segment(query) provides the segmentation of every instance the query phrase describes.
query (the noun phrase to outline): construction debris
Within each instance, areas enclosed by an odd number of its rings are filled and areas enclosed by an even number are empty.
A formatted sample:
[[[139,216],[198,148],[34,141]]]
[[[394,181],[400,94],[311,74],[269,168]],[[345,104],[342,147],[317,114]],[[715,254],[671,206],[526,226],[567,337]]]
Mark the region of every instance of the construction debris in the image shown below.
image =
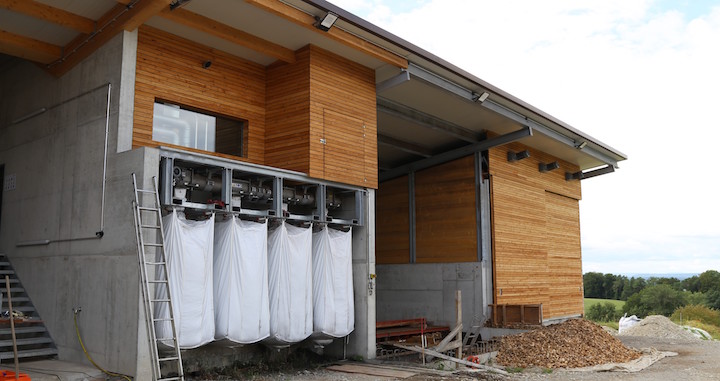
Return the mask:
[[[487,366],[479,364],[462,359],[457,358],[440,353],[426,348],[422,348],[415,346],[408,346],[400,344],[393,344],[400,348],[424,354],[428,354],[442,359],[452,361],[456,363],[470,367],[479,369],[485,371],[491,372],[504,375],[508,375],[508,373],[500,369]]]
[[[556,368],[577,368],[609,363],[623,363],[639,358],[642,353],[626,347],[616,338],[609,334],[596,324],[583,319],[573,319],[568,321],[512,336],[507,336],[502,339],[496,362],[501,365],[525,368],[529,367]]]
[[[698,337],[689,331],[671,321],[671,320],[664,316],[658,315],[652,315],[643,319],[631,327],[625,329],[619,334],[625,336],[640,336],[662,338],[681,340],[698,340]]]

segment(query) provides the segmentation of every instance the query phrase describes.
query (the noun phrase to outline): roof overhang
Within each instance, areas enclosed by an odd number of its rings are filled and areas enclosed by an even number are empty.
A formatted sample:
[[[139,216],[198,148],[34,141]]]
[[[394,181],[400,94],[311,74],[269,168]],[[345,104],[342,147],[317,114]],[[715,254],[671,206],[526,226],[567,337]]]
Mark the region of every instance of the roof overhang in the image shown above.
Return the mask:
[[[577,165],[582,172],[605,166],[615,167],[627,157],[617,150],[468,73],[444,60],[324,0],[206,0],[185,2],[181,7],[171,11],[168,5],[173,0],[27,0],[23,2],[0,0],[0,51],[39,62],[58,75],[89,51],[123,30],[133,30],[137,25],[145,24],[216,49],[265,65],[278,61],[292,62],[294,51],[310,43],[375,70],[378,95],[379,166],[382,172],[477,144],[489,132],[501,136],[527,128],[533,130],[533,135],[523,137],[522,143]],[[340,17],[328,31],[315,28],[313,24],[329,11]]]

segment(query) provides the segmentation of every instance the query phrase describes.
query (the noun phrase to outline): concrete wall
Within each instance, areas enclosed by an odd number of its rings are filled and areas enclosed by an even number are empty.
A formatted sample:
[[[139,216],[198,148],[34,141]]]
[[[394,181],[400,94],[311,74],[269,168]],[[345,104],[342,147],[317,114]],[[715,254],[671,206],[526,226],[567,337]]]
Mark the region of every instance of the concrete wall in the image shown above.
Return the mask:
[[[4,192],[0,230],[0,250],[7,254],[57,345],[60,359],[86,362],[74,331],[73,308],[82,307],[78,321],[85,344],[93,358],[107,369],[128,374],[137,372],[139,299],[137,255],[131,207],[132,189],[129,173],[134,170],[142,172],[145,167],[158,169],[143,151],[117,152],[118,147],[130,148],[117,137],[126,135],[132,125],[121,121],[120,105],[132,100],[132,83],[122,76],[133,71],[134,58],[123,55],[133,50],[134,33],[123,32],[61,78],[52,77],[35,64],[18,60],[0,73],[0,164],[5,164],[5,175],[16,175],[17,189]],[[112,85],[109,119],[107,178],[105,209],[101,210],[108,84]],[[44,113],[18,123],[12,121],[41,108],[47,108]],[[18,244],[50,240],[44,245],[17,246]],[[95,233],[102,229],[105,235],[98,239]]]
[[[490,277],[489,261],[442,264],[407,264],[377,265],[377,321],[418,318],[425,317],[429,324],[455,326],[455,290],[461,290],[462,298],[462,311],[463,328],[465,332],[474,324],[482,323],[488,318],[487,305],[491,303],[492,291]]]

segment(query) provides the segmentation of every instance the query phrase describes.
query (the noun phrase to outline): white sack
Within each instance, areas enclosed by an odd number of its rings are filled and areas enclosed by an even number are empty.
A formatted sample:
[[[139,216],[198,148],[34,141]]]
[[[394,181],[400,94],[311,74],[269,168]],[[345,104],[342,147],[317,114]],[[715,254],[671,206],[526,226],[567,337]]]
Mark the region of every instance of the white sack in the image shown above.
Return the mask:
[[[214,293],[215,315],[215,339],[226,339],[243,344],[250,344],[261,340],[269,336],[269,318],[267,251],[267,223],[258,223],[241,220],[233,215],[231,219],[216,224],[214,247]]]
[[[213,341],[215,332],[213,306],[213,239],[214,225],[213,218],[203,221],[186,220],[183,214],[174,211],[163,218],[165,245],[170,291],[172,295],[173,309],[179,346],[184,349],[195,348]],[[173,337],[170,322],[156,322],[157,339]],[[169,311],[167,303],[157,303],[155,313],[157,318],[169,318]],[[158,287],[155,294],[158,299],[167,299],[165,287]],[[172,341],[164,341],[163,344],[172,345]]]
[[[311,228],[299,228],[283,222],[280,227],[269,233],[268,242],[269,287],[270,305],[270,338],[266,341],[270,344],[286,344],[299,342],[309,337],[313,330],[312,309],[312,233]]]
[[[352,267],[352,231],[345,232],[325,227],[323,230],[313,234],[313,304],[314,336],[345,337],[354,330],[354,305]]]
[[[624,331],[642,321],[642,319],[640,319],[635,315],[633,315],[629,317],[627,317],[627,313],[625,313],[623,317],[620,318],[619,325],[618,334],[622,334]]]

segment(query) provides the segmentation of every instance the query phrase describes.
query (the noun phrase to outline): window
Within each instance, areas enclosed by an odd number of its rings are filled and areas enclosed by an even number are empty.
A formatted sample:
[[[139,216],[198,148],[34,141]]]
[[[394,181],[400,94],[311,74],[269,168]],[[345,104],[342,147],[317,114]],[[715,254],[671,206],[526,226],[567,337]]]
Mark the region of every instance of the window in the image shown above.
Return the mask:
[[[159,142],[201,150],[226,154],[243,157],[247,155],[246,143],[247,121],[227,117],[183,106],[157,101],[154,105],[152,140]]]

